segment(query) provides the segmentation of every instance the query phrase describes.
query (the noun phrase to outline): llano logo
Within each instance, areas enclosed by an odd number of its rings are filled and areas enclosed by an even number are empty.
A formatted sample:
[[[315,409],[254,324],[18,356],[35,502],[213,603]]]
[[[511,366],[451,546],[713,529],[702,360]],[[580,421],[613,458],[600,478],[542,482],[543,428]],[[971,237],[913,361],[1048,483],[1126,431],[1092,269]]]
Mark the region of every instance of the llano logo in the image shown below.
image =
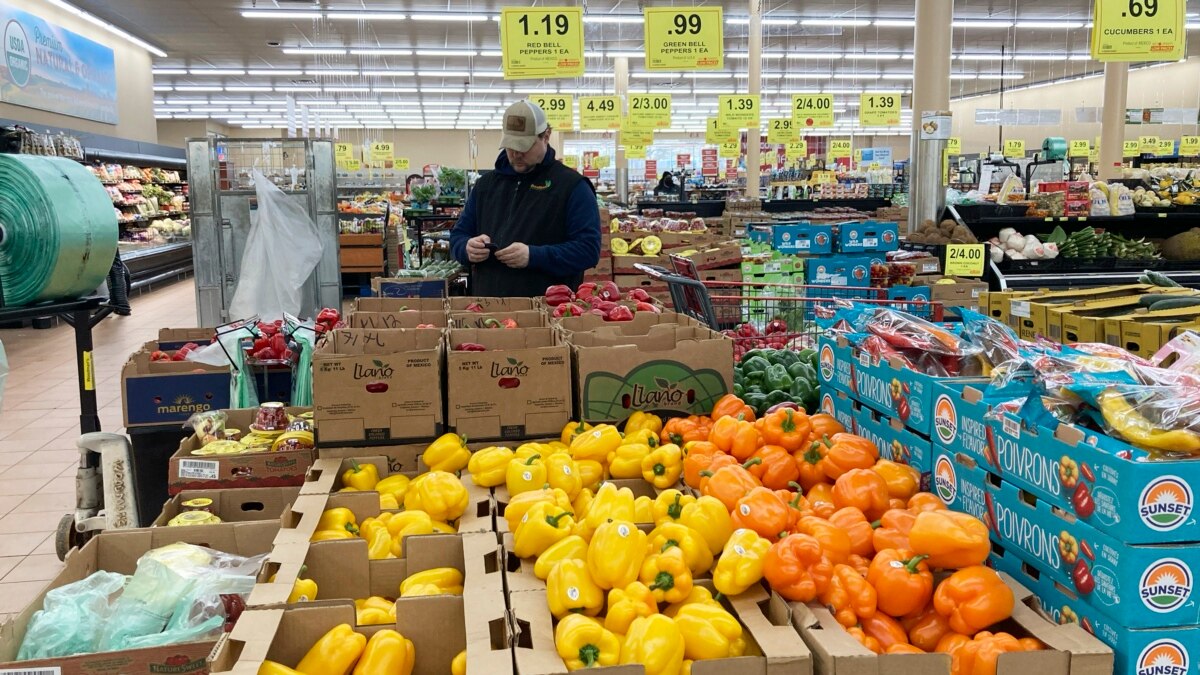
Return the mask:
[[[185,394],[181,394],[175,398],[172,404],[166,405],[161,405],[157,407],[158,414],[193,413],[206,411],[211,409],[211,404],[206,402],[194,402],[191,397]]]
[[[265,462],[265,467],[273,469],[284,469],[293,467],[297,465],[297,461],[295,458],[291,458],[280,456],[275,456]]]
[[[832,348],[827,344],[821,347],[819,358],[819,369],[822,380],[828,382],[832,381],[834,372],[834,358]]]
[[[1139,499],[1139,515],[1144,524],[1151,529],[1164,532],[1173,530],[1184,524],[1189,518],[1193,508],[1193,494],[1189,485],[1183,480],[1175,476],[1170,475],[1160,477],[1148,484],[1143,490]]]
[[[655,408],[661,406],[679,406],[685,402],[690,405],[695,401],[695,391],[690,389],[685,391],[677,387],[677,385],[663,378],[654,378],[655,389],[650,389],[639,384],[634,386],[631,392],[623,395],[622,400],[622,407],[627,409],[631,408],[642,409],[646,407]]]
[[[951,505],[955,502],[957,495],[957,484],[954,466],[946,456],[940,456],[935,463],[933,480],[936,494],[946,505]]]
[[[1148,567],[1142,576],[1139,586],[1139,594],[1144,605],[1152,611],[1159,613],[1168,613],[1182,606],[1189,598],[1192,588],[1192,574],[1187,565],[1179,559],[1168,558],[1159,560]]]
[[[957,416],[955,407],[950,397],[946,394],[942,394],[935,400],[933,421],[935,431],[939,439],[946,444],[952,443],[957,433]]]
[[[522,362],[512,357],[507,357],[507,365],[502,365],[499,363],[493,362],[491,366],[491,377],[495,378],[504,377],[526,377],[529,371],[529,367]]]
[[[1186,648],[1180,643],[1172,639],[1161,639],[1149,644],[1139,655],[1136,666],[1136,675],[1187,675],[1190,671],[1190,659]]]
[[[353,370],[353,377],[356,380],[369,379],[375,380],[384,379],[390,379],[394,374],[394,369],[390,366],[385,364],[379,360],[372,360],[373,367],[364,367],[362,364],[356,363]]]

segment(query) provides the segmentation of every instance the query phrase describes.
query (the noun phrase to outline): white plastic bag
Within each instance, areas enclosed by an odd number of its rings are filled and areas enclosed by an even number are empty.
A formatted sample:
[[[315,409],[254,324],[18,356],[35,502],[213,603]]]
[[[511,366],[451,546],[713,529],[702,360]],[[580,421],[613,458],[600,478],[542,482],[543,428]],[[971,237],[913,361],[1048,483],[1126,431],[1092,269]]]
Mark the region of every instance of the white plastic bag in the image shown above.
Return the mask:
[[[240,275],[229,310],[231,317],[257,316],[266,321],[281,319],[284,313],[299,314],[301,310],[301,289],[323,255],[323,248],[316,225],[301,206],[294,202],[260,172],[254,170],[253,177],[258,205],[257,218],[253,219],[240,267]]]

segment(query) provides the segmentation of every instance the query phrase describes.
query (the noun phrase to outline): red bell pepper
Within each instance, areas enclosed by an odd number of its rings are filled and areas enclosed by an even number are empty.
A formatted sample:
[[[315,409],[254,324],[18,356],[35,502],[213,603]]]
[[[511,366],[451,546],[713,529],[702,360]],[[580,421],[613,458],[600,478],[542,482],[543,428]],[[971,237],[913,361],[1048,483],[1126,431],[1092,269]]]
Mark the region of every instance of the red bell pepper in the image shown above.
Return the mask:
[[[661,310],[658,306],[648,302],[638,301],[635,307],[635,311],[640,312],[644,312],[661,313]]]
[[[599,288],[598,296],[603,300],[614,302],[621,300],[621,293],[619,288],[613,281],[604,281]]]
[[[597,285],[593,282],[584,282],[575,290],[575,298],[589,303],[596,296]]]
[[[574,298],[574,294],[568,286],[559,284],[548,287],[545,293],[545,300],[548,306],[553,307],[569,302]]]
[[[465,307],[466,311],[480,313],[484,312],[484,308],[480,304],[476,302],[472,302]]]
[[[573,302],[568,302],[559,305],[555,308],[552,314],[554,318],[582,316],[584,312],[583,308],[579,305]]]
[[[633,320],[633,312],[627,307],[620,305],[615,305],[608,313],[605,318],[608,321],[629,321]]]
[[[453,351],[471,351],[478,352],[487,351],[487,348],[480,344],[476,343],[464,342],[453,347]]]
[[[634,288],[628,292],[627,297],[630,301],[652,303],[652,298],[648,292],[641,288]]]
[[[504,329],[511,329],[518,328],[518,325],[515,319],[509,318],[505,318],[500,321],[500,323]]]

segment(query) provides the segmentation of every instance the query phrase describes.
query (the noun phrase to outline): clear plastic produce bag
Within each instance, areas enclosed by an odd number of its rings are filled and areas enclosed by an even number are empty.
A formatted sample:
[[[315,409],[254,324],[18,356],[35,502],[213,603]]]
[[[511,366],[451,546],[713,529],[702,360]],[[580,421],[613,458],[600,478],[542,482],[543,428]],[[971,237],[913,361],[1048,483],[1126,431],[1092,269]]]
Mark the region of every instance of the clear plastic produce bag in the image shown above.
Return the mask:
[[[291,405],[305,407],[312,405],[312,357],[314,343],[316,339],[315,324],[313,320],[301,321],[293,316],[289,315],[284,318],[288,332],[299,348],[297,359],[293,369],[291,397]]]
[[[20,661],[47,658],[54,658],[98,652],[101,633],[112,614],[112,604],[127,580],[125,575],[99,571],[80,581],[51,590],[46,594],[42,609],[33,615],[16,659]]]
[[[301,289],[323,256],[323,247],[316,224],[299,204],[293,201],[259,171],[255,170],[253,175],[258,207],[252,222],[241,263],[238,283],[229,310],[231,316],[244,317],[256,315],[267,321],[281,319],[284,313],[299,314],[301,310]]]

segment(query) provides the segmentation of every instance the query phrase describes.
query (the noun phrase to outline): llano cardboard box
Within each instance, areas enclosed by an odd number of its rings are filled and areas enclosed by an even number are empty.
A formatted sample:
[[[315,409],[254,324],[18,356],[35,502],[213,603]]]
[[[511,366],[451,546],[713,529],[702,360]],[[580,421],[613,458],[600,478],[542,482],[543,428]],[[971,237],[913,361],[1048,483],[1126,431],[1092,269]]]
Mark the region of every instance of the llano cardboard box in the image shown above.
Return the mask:
[[[300,493],[300,487],[275,487],[273,488],[247,488],[204,490],[185,490],[174,496],[164,504],[163,510],[150,526],[155,527],[167,526],[170,520],[186,510],[182,503],[189,500],[203,498],[212,500],[211,506],[207,510],[225,522],[273,521],[277,523],[288,505],[292,503]],[[195,527],[208,527],[208,525],[200,525]]]
[[[316,346],[313,356],[313,403],[319,443],[324,446],[351,443],[375,443],[437,436],[443,429],[442,348],[441,331],[416,329],[338,329],[329,334]]]
[[[706,414],[719,398],[732,390],[732,341],[707,328],[666,323],[650,326],[647,331],[629,323],[569,334],[568,338],[574,358],[575,389],[579,416],[592,422],[621,422],[636,410],[664,413]]]
[[[345,320],[349,328],[394,329],[415,329],[420,325],[429,324],[439,328],[444,328],[447,324],[447,320],[444,310],[406,310],[397,312],[368,312],[356,311],[349,313]]]
[[[481,313],[456,311],[451,310],[449,314],[449,325],[453,328],[468,328],[491,329],[502,328],[494,323],[508,319],[515,321],[520,328],[544,327],[548,325],[546,314],[539,310],[525,310]]]
[[[448,332],[446,357],[447,425],[458,433],[474,439],[516,439],[556,435],[572,417],[570,353],[560,334],[552,328],[519,328],[515,329],[453,329]],[[454,347],[464,343],[482,344],[488,351],[456,351]]]
[[[66,675],[142,675],[170,673],[185,673],[203,675],[208,672],[205,660],[217,642],[213,639],[154,647],[14,662],[34,613],[42,609],[47,591],[84,579],[99,570],[129,575],[135,573],[137,560],[149,550],[178,542],[187,542],[242,556],[260,555],[269,552],[273,535],[278,528],[278,522],[223,523],[209,527],[183,527],[109,530],[92,539],[84,547],[70,551],[63,568],[25,609],[0,626],[0,670],[7,673],[26,673]]]
[[[183,361],[151,361],[151,352],[160,349],[159,342],[149,341],[130,357],[122,370],[121,382],[124,418],[126,428],[141,426],[171,424],[182,424],[194,413],[230,407],[230,375],[228,366],[215,366]]]
[[[444,298],[398,298],[376,297],[360,297],[355,300],[353,311],[358,312],[380,312],[427,311],[444,312],[446,302]]]
[[[168,493],[173,496],[184,490],[279,487],[300,485],[309,467],[315,459],[315,451],[311,449],[298,449],[231,455],[192,455],[193,451],[203,448],[200,438],[193,434],[183,440],[175,454],[169,459],[168,474]],[[258,413],[256,408],[226,410],[226,427],[247,431]],[[286,408],[290,416],[305,412],[308,408]]]

